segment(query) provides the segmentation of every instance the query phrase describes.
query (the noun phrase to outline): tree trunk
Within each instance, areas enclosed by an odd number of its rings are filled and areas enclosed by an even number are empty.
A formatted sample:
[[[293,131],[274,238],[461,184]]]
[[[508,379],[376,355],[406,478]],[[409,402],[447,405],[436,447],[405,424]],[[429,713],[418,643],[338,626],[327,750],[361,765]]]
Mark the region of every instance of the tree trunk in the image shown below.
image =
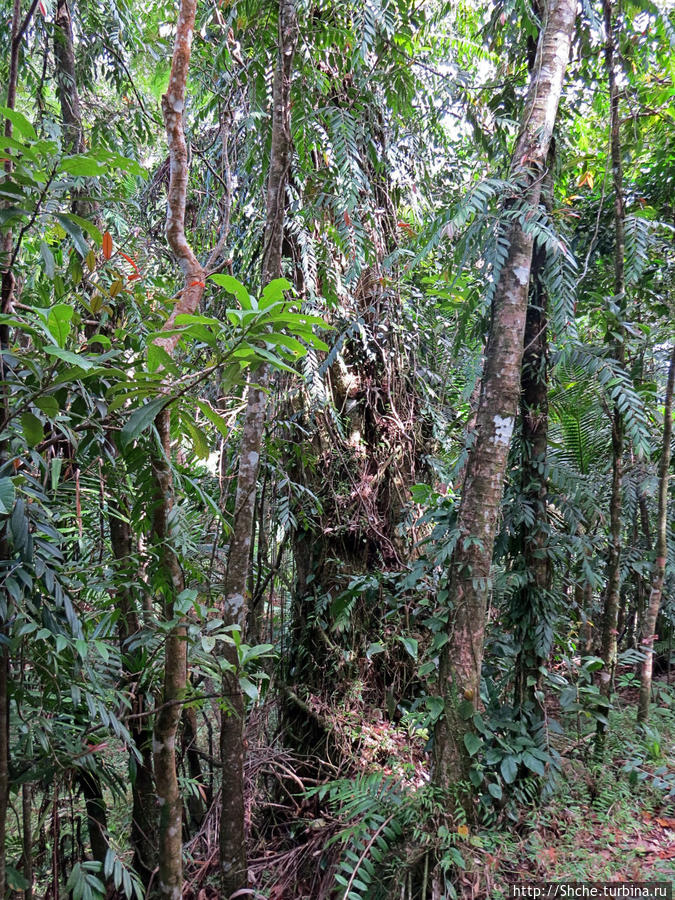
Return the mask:
[[[618,618],[619,614],[622,537],[622,487],[625,428],[620,410],[615,406],[612,413],[612,482],[610,504],[610,530],[607,569],[607,581],[602,628],[601,656],[604,663],[600,676],[601,690],[608,698],[611,693],[616,665],[618,645]],[[605,60],[608,73],[610,108],[610,136],[614,199],[615,254],[614,263],[614,300],[620,312],[625,309],[625,216],[621,143],[620,138],[619,93],[616,75],[615,48],[611,0],[603,0],[603,8],[606,39],[605,48]],[[625,362],[625,351],[622,330],[622,325],[618,324],[619,337],[614,339],[613,355],[622,366]],[[600,741],[605,727],[602,723],[598,723],[598,734]]]
[[[181,714],[181,703],[187,687],[187,631],[184,617],[176,613],[175,600],[184,588],[183,573],[170,541],[169,518],[175,496],[171,469],[170,412],[165,407],[154,421],[161,442],[152,461],[156,498],[153,531],[159,549],[160,569],[164,576],[164,613],[167,620],[178,620],[166,638],[162,700],[156,715],[153,738],[153,763],[159,806],[159,890],[161,896],[179,900],[183,886],[182,831],[183,808],[176,763],[176,737]],[[166,233],[168,242],[184,274],[183,290],[163,328],[170,330],[178,314],[194,312],[199,307],[205,286],[205,273],[185,237],[185,211],[189,168],[183,121],[186,98],[186,89],[196,11],[196,0],[181,0],[168,87],[161,100],[170,159],[170,175],[167,199]],[[178,336],[158,337],[155,342],[169,354],[176,347]]]
[[[521,712],[527,707],[535,714],[538,707],[535,701],[536,684],[539,679],[539,668],[547,651],[538,636],[542,622],[549,620],[551,565],[545,549],[548,540],[547,485],[548,395],[547,355],[548,351],[547,326],[547,292],[540,279],[545,259],[543,250],[536,250],[533,259],[530,299],[527,310],[521,380],[520,412],[521,416],[521,491],[533,518],[531,523],[523,522],[520,535],[522,562],[527,582],[519,591],[517,613],[514,617],[514,630],[519,651],[516,661],[515,684],[515,703]],[[549,170],[555,161],[549,153]]]
[[[6,891],[6,830],[9,801],[9,736],[10,714],[9,701],[10,657],[8,644],[3,640],[0,644],[0,898],[4,898]],[[18,56],[21,39],[35,8],[34,3],[22,23],[21,16],[21,0],[14,0],[10,36],[10,54],[6,104],[9,109],[15,109],[18,74]],[[1,277],[0,298],[0,313],[11,314],[15,288],[15,279],[11,268],[3,268]],[[11,617],[11,597],[4,589],[0,601],[0,633],[4,639],[9,637],[7,623]],[[9,416],[7,391],[3,371],[4,357],[0,357],[0,399],[4,415],[3,428]],[[12,260],[13,236],[9,229],[0,243],[0,256],[5,260]],[[7,561],[10,556],[5,525],[0,531],[0,560]],[[9,327],[3,323],[0,327],[0,350],[8,349],[10,336]],[[0,440],[0,470],[4,469],[7,459],[7,439]],[[4,127],[5,136],[12,137],[12,121],[7,117]],[[12,170],[11,157],[4,160],[4,170],[8,175]]]
[[[243,637],[246,629],[249,570],[258,469],[266,414],[266,394],[264,389],[268,381],[267,370],[263,367],[249,386],[247,404],[242,431],[233,528],[230,544],[224,590],[223,617],[226,624],[239,625]],[[291,150],[290,94],[293,59],[298,36],[298,27],[294,0],[279,0],[279,48],[273,90],[272,139],[266,198],[267,209],[262,268],[263,285],[280,276],[285,208],[285,196]],[[224,897],[247,887],[243,769],[244,757],[243,737],[245,705],[237,674],[238,664],[235,647],[226,649],[226,658],[236,669],[223,677],[223,693],[228,705],[222,720],[220,751],[224,774],[222,788],[220,846],[220,864]]]
[[[22,786],[22,846],[23,850],[22,859],[22,873],[27,885],[24,890],[23,900],[33,900],[33,850],[32,827],[32,788],[30,783],[26,782]]]
[[[84,797],[92,858],[103,866],[108,851],[107,830],[107,810],[98,775],[86,769],[81,769],[77,776]]]
[[[130,638],[139,631],[140,625],[137,610],[132,591],[126,585],[138,579],[138,573],[130,569],[133,549],[131,532],[127,519],[126,503],[110,498],[109,502],[111,507],[108,519],[113,554],[119,566],[118,571],[123,577],[116,597],[119,608],[118,633],[125,680],[131,687],[133,699],[129,729],[134,745],[142,757],[140,761],[130,754],[129,761],[132,802],[131,843],[133,851],[133,865],[147,888],[156,865],[157,847],[157,822],[155,789],[152,770],[152,731],[148,719],[142,715],[146,710],[145,698],[139,687],[141,672],[136,650],[130,653],[127,646]]]
[[[55,16],[54,43],[54,51],[56,66],[56,76],[57,92],[60,104],[64,135],[64,146],[67,151],[74,154],[83,152],[85,148],[78,89],[77,84],[71,15],[67,0],[57,0]]]
[[[181,715],[181,701],[184,697],[187,681],[187,637],[185,621],[182,615],[167,636],[165,644],[164,683],[160,706],[156,714],[153,738],[153,762],[159,806],[159,895],[177,900],[182,896],[183,871],[182,864],[182,824],[183,806],[179,787],[176,763],[176,734]],[[153,459],[153,471],[157,494],[157,502],[153,525],[154,538],[159,549],[160,569],[166,580],[164,587],[164,613],[166,620],[173,620],[177,615],[174,602],[184,587],[182,571],[177,557],[170,544],[169,516],[173,503],[173,484],[170,466],[170,412],[166,408],[155,421],[161,443],[161,449]]]
[[[643,624],[641,649],[646,655],[641,668],[641,682],[637,718],[638,722],[645,723],[648,719],[651,696],[653,660],[653,647],[657,619],[660,607],[668,549],[668,490],[670,466],[673,410],[673,393],[675,385],[675,345],[672,350],[665,396],[664,425],[661,457],[659,461],[658,478],[659,489],[657,521],[656,557],[653,565],[650,596]]]
[[[517,410],[533,242],[518,220],[509,229],[509,252],[495,295],[473,446],[470,450],[458,519],[459,540],[454,551],[448,578],[452,606],[448,626],[448,641],[441,652],[439,677],[445,715],[437,725],[434,744],[435,781],[446,788],[459,781],[468,782],[471,760],[463,740],[472,720],[459,711],[464,700],[474,707],[478,704],[491,561],[510,442]],[[538,208],[542,178],[557,113],[576,15],[575,0],[552,0],[540,37],[537,54],[511,174],[522,186],[522,202],[526,208]]]

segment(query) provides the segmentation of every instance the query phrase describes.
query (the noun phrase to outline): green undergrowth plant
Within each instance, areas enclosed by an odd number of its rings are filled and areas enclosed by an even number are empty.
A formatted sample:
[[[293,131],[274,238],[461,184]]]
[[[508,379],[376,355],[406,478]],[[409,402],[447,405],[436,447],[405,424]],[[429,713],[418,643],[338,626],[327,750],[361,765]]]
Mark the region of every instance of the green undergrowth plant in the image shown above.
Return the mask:
[[[406,889],[423,898],[431,885],[432,873],[444,882],[444,897],[457,897],[453,882],[458,872],[467,866],[462,844],[469,839],[469,829],[460,801],[459,789],[454,797],[427,783],[417,788],[406,785],[396,778],[381,772],[368,772],[355,777],[337,780],[306,791],[308,795],[326,803],[331,813],[341,824],[339,831],[330,838],[325,849],[336,848],[337,853],[333,860],[336,896],[344,900],[384,900]]]

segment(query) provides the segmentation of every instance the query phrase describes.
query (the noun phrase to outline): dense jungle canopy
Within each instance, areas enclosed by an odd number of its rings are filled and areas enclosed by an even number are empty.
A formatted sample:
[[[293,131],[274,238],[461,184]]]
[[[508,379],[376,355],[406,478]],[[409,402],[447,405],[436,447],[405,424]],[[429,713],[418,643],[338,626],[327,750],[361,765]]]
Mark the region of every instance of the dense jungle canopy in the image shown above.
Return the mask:
[[[671,453],[675,372],[675,7],[672,0],[245,0],[1,0],[0,89],[0,899],[267,898],[271,900],[428,900],[514,897],[514,885],[575,882],[675,883],[675,544]]]

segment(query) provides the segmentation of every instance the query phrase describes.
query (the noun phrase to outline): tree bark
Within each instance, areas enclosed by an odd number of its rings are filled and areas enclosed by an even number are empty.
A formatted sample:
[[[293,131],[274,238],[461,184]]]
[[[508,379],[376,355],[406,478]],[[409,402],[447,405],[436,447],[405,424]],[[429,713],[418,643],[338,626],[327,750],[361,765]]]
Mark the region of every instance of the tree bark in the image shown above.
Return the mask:
[[[9,702],[10,656],[8,644],[4,640],[0,644],[0,898],[4,898],[6,891],[6,826],[9,801],[9,736],[10,714]],[[35,2],[22,23],[21,16],[21,0],[14,0],[11,24],[9,72],[6,105],[9,109],[15,109],[18,74],[18,60],[20,41],[35,8]],[[15,287],[15,279],[11,268],[2,268],[0,295],[0,313],[11,313]],[[6,640],[9,636],[7,623],[11,617],[11,599],[9,593],[3,589],[0,605],[2,612],[0,616],[0,633]],[[13,236],[9,229],[0,243],[0,254],[6,266],[12,258]],[[0,357],[0,397],[6,422],[8,418],[8,399],[4,373],[4,357]],[[8,561],[9,549],[6,530],[7,524],[0,529],[0,560]],[[0,350],[7,350],[10,338],[9,327],[3,323],[0,327]],[[0,471],[7,462],[7,439],[0,440]],[[12,137],[12,120],[7,118],[4,125],[5,136]],[[9,174],[12,170],[11,158],[7,158],[4,163],[4,171]]]
[[[159,808],[159,895],[177,900],[182,896],[183,873],[182,856],[182,828],[183,806],[179,787],[176,762],[176,734],[181,715],[181,704],[187,685],[187,637],[185,621],[182,615],[167,636],[165,644],[164,681],[161,702],[155,720],[153,739],[153,761]],[[170,543],[169,517],[173,504],[173,482],[170,464],[170,411],[166,409],[154,420],[160,438],[161,450],[153,458],[153,474],[157,493],[153,528],[154,536],[159,552],[160,570],[166,580],[163,586],[165,618],[170,621],[177,617],[175,600],[184,588],[183,576],[179,561]]]
[[[57,92],[60,104],[64,133],[64,145],[68,152],[75,154],[84,152],[85,147],[78,88],[77,86],[72,24],[70,11],[67,0],[57,0],[55,16],[54,46]]]
[[[535,692],[543,653],[537,635],[542,621],[547,615],[551,575],[550,561],[546,553],[548,537],[547,488],[548,400],[548,381],[547,292],[540,278],[544,263],[544,250],[539,250],[534,253],[529,305],[527,310],[521,380],[520,412],[521,416],[521,492],[533,518],[531,523],[523,522],[519,536],[524,570],[527,581],[519,592],[514,628],[519,652],[516,661],[515,684],[515,703],[522,713],[527,706],[536,714]],[[555,161],[549,153],[549,170]]]
[[[620,410],[615,406],[612,413],[612,482],[610,504],[610,527],[607,568],[607,581],[602,628],[601,656],[604,663],[600,676],[601,691],[608,697],[611,693],[616,665],[618,644],[618,621],[620,602],[620,586],[622,539],[622,487],[625,428]],[[619,109],[619,90],[616,76],[615,47],[613,28],[613,14],[611,0],[603,0],[603,9],[606,39],[605,46],[605,58],[608,75],[610,107],[610,143],[614,196],[615,255],[614,260],[614,301],[621,312],[625,307],[625,214]],[[621,325],[617,324],[619,337],[613,340],[613,355],[622,366],[625,362],[625,350]],[[598,737],[602,736],[605,726],[598,722]]]
[[[162,700],[155,719],[152,749],[155,781],[159,805],[159,896],[180,900],[183,884],[182,837],[183,805],[179,787],[176,760],[176,737],[181,714],[181,704],[187,685],[187,632],[184,616],[177,616],[175,600],[184,588],[183,573],[170,541],[169,517],[174,501],[174,487],[171,469],[170,412],[167,407],[156,417],[155,424],[160,442],[152,462],[156,496],[153,524],[154,538],[159,548],[160,570],[164,575],[164,613],[167,620],[178,619],[166,639]],[[168,87],[162,98],[162,107],[169,151],[170,173],[167,202],[166,234],[168,242],[184,274],[183,290],[164,326],[164,330],[172,328],[176,315],[194,312],[199,306],[205,287],[205,272],[185,237],[185,212],[189,167],[183,120],[186,97],[186,89],[196,12],[196,0],[181,0]],[[170,354],[178,342],[177,334],[156,338],[156,344]]]
[[[657,619],[660,607],[668,552],[668,491],[670,468],[673,407],[673,393],[675,385],[675,345],[672,350],[666,389],[662,449],[658,472],[658,482],[659,488],[657,522],[656,557],[653,565],[650,596],[643,624],[641,648],[646,655],[641,668],[641,682],[637,718],[638,722],[644,723],[648,720],[651,697],[653,661],[653,647]]]
[[[133,851],[133,865],[147,888],[156,865],[157,849],[157,823],[155,790],[152,768],[152,730],[147,719],[142,716],[146,708],[145,697],[138,685],[141,675],[136,651],[129,653],[128,640],[141,629],[132,590],[125,586],[138,577],[138,573],[131,570],[129,564],[133,557],[132,537],[124,501],[115,501],[110,498],[111,507],[108,519],[113,554],[119,566],[118,572],[122,575],[122,586],[117,593],[120,616],[118,623],[118,631],[125,681],[130,685],[133,699],[129,729],[134,745],[142,757],[140,761],[130,755],[129,761],[132,796],[131,844]]]
[[[239,625],[243,636],[246,629],[248,581],[258,469],[267,407],[265,388],[268,381],[267,368],[263,367],[250,385],[242,431],[233,528],[230,544],[224,590],[223,617],[226,624]],[[270,164],[266,195],[266,217],[262,269],[263,285],[280,276],[285,210],[285,196],[292,144],[290,112],[290,94],[293,59],[298,37],[298,26],[294,0],[279,0],[279,48],[273,88],[272,136]],[[226,673],[223,679],[223,694],[229,706],[222,720],[220,750],[224,773],[221,804],[220,861],[222,888],[225,898],[247,886],[243,767],[244,759],[243,735],[245,706],[236,670],[238,665],[235,647],[226,649],[226,659],[235,667],[235,671]]]
[[[437,725],[434,746],[434,781],[445,788],[459,781],[468,782],[471,760],[463,739],[471,727],[471,716],[462,715],[464,700],[474,707],[478,704],[491,561],[508,454],[518,403],[529,283],[533,248],[533,236],[516,220],[509,230],[509,252],[495,295],[473,446],[470,450],[458,518],[459,539],[452,558],[448,579],[449,595],[452,605],[448,626],[448,640],[441,653],[439,675],[441,695],[444,699],[444,716]],[[521,129],[514,156],[511,175],[522,185],[521,199],[526,208],[536,209],[540,201],[541,182],[555,121],[576,17],[575,0],[552,0],[540,37]]]
[[[30,783],[26,782],[22,786],[22,846],[23,850],[22,859],[22,873],[27,885],[24,891],[23,900],[33,900],[33,850],[32,827],[32,787]]]

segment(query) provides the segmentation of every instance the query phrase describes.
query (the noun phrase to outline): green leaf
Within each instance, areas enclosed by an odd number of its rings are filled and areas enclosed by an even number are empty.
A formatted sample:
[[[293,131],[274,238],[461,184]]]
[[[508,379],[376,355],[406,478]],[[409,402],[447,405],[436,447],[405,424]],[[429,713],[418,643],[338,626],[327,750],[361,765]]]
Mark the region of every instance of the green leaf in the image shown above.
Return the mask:
[[[243,309],[249,310],[253,308],[252,300],[245,286],[232,276],[224,274],[214,274],[208,277],[216,284],[222,287],[227,291],[235,296],[239,301]]]
[[[52,394],[36,399],[35,404],[49,419],[55,419],[60,410],[58,402]]]
[[[99,247],[102,245],[103,235],[97,226],[89,220],[73,213],[69,213],[65,215],[69,220],[75,223],[86,233],[90,236]]]
[[[34,447],[44,439],[44,432],[42,423],[32,412],[24,412],[21,417],[21,424],[24,436],[27,443],[30,447]]]
[[[375,655],[380,653],[385,652],[385,647],[380,643],[371,643],[366,651],[366,655],[367,659],[371,659]]]
[[[37,134],[33,126],[23,113],[5,106],[0,106],[0,116],[10,120],[18,132],[24,137],[34,141],[37,140]]]
[[[502,799],[503,793],[502,789],[499,783],[495,782],[488,783],[488,791],[495,799],[500,800]]]
[[[147,345],[146,351],[147,353],[148,368],[150,372],[155,372],[162,368],[172,373],[176,374],[178,370],[170,355],[164,349],[153,342]]]
[[[200,459],[208,459],[210,452],[208,441],[202,429],[189,420],[187,416],[181,416],[183,424],[191,439],[194,453]]]
[[[55,214],[56,219],[70,237],[75,247],[82,258],[86,257],[90,249],[86,241],[82,230],[79,225],[72,221],[71,217],[67,215]]]
[[[56,346],[49,346],[44,348],[44,352],[49,355],[57,357],[65,361],[86,371],[94,367],[95,363],[89,358]]]
[[[252,683],[249,679],[242,675],[239,679],[240,687],[249,698],[255,702],[258,698],[259,694],[256,685]]]
[[[12,480],[8,477],[2,477],[0,480],[0,515],[8,515],[11,513],[15,497],[15,489]]]
[[[104,175],[107,170],[106,164],[89,155],[81,154],[65,157],[59,162],[58,171],[77,176],[94,177]]]
[[[134,410],[121,430],[119,437],[120,442],[120,446],[123,450],[145,430],[151,426],[159,412],[164,408],[168,402],[168,398],[164,396],[157,397],[140,407]]]
[[[402,636],[397,636],[397,638],[404,646],[409,655],[414,659],[412,660],[417,660],[418,650],[418,641],[412,637]]]
[[[211,635],[202,635],[201,640],[202,649],[203,649],[205,653],[210,654],[214,650],[216,643],[216,638]]]
[[[477,735],[472,732],[469,732],[464,735],[464,744],[470,756],[474,756],[480,749],[482,745],[482,740]]]
[[[43,239],[40,243],[40,254],[43,260],[45,267],[45,273],[49,279],[53,279],[55,272],[55,262],[54,257],[50,248],[46,242]]]
[[[523,754],[522,760],[525,766],[537,774],[543,777],[546,775],[545,768],[543,762],[535,757],[529,752],[525,751]]]
[[[503,758],[500,766],[500,770],[505,783],[512,784],[516,779],[518,771],[518,762],[515,756],[509,755]]]
[[[276,302],[284,299],[284,293],[292,288],[292,284],[285,278],[276,278],[266,285],[262,292],[262,299],[259,305],[260,309],[264,309]]]
[[[207,403],[200,400],[196,400],[196,405],[204,415],[216,428],[225,439],[229,439],[231,431],[226,420]]]
[[[274,644],[260,644],[252,646],[241,645],[240,657],[239,662],[243,666],[255,659],[272,655],[274,648]]]
[[[178,615],[187,615],[191,610],[198,595],[197,589],[185,589],[175,598],[174,605],[174,612]]]
[[[71,330],[71,325],[74,312],[72,307],[66,304],[58,304],[50,310],[47,322],[47,328],[60,348],[64,348],[67,339]]]

